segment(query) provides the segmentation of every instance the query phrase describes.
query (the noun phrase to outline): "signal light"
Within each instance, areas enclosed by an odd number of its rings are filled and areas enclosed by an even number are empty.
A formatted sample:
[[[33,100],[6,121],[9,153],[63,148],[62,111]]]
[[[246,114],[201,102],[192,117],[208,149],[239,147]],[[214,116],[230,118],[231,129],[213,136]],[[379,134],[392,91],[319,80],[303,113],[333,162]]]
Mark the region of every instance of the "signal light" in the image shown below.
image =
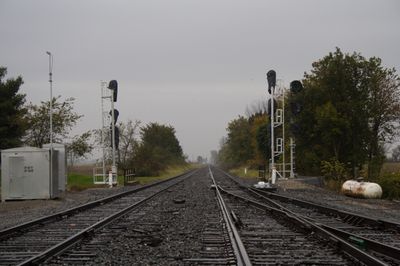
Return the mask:
[[[115,125],[119,116],[119,111],[116,109],[114,109],[114,123]],[[109,114],[112,118],[112,110],[110,110]]]
[[[276,84],[276,72],[273,70],[271,70],[267,72],[268,89],[268,91],[271,95],[271,88],[275,88]]]
[[[114,135],[115,147],[118,151],[119,147],[118,149],[119,145],[119,134],[120,136],[119,128],[116,126],[115,125],[114,132],[115,134]],[[111,138],[111,148],[112,146],[112,127],[110,128],[111,132],[110,136]]]
[[[115,80],[111,80],[109,83],[109,84],[108,88],[113,91],[113,101],[115,102],[117,101],[118,85],[117,81]]]
[[[299,93],[302,89],[303,91],[303,86],[301,82],[299,80],[295,80],[290,83],[290,91],[293,93]]]

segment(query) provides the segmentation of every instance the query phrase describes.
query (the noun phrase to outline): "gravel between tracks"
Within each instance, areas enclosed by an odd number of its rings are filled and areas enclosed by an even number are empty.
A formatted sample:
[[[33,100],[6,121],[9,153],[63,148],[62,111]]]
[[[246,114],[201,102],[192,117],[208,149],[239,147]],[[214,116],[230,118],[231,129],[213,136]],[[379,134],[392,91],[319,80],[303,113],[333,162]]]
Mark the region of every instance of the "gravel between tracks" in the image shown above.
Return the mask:
[[[89,248],[91,253],[96,254],[87,265],[179,265],[190,264],[184,260],[199,256],[202,246],[201,242],[202,234],[207,225],[209,214],[220,213],[215,198],[215,192],[210,189],[211,180],[207,175],[205,168],[187,180],[159,195],[139,209],[127,215],[99,231],[93,238],[75,247],[70,253],[86,252]],[[68,264],[65,259],[61,256],[47,263],[50,265],[59,264]],[[108,243],[105,245],[98,245],[98,243]]]

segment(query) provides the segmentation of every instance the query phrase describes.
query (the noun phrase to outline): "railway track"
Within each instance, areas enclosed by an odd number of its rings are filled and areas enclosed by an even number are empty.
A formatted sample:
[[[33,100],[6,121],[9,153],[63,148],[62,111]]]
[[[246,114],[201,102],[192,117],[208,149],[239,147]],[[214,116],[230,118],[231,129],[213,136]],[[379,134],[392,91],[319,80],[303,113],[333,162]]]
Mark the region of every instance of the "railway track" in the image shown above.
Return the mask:
[[[0,265],[97,265],[104,264],[127,265],[159,264],[168,265],[277,265],[398,265],[397,259],[393,255],[398,251],[388,239],[384,251],[380,250],[365,235],[342,235],[351,230],[366,232],[361,229],[370,229],[369,234],[376,236],[374,241],[380,244],[377,237],[383,229],[381,237],[386,238],[391,231],[396,237],[399,227],[386,221],[375,221],[366,217],[362,220],[347,213],[342,213],[338,210],[329,210],[322,206],[314,209],[302,202],[297,202],[293,199],[278,199],[279,195],[249,188],[241,184],[232,176],[216,168],[210,167],[182,175],[170,180],[123,193],[11,228],[0,232]]]
[[[192,171],[173,178],[135,189],[73,208],[56,214],[44,217],[10,228],[0,231],[0,265],[33,265],[42,263],[57,254],[86,237],[91,235],[96,230],[106,225],[147,201],[158,194],[194,175],[194,171]]]
[[[400,225],[392,222],[381,220],[375,220],[365,216],[353,214],[332,208],[326,208],[323,206],[286,197],[282,197],[277,195],[272,195],[267,192],[252,189],[254,193],[264,199],[264,201],[277,208],[290,211],[303,218],[322,227],[350,243],[368,251],[374,256],[391,265],[400,265]]]
[[[210,189],[211,182],[207,175],[207,169],[203,168],[194,175],[144,204],[139,208],[126,214],[122,217],[97,231],[95,235],[87,238],[71,248],[46,262],[46,265],[74,265],[78,264],[91,265],[107,264],[126,265],[237,265],[229,234],[230,230],[225,222],[221,222],[223,216]],[[193,221],[191,215],[196,214],[202,217],[197,221]]]
[[[400,265],[400,251],[399,247],[400,239],[399,235],[400,225],[389,221],[377,220],[364,216],[358,215],[333,208],[327,207],[312,203],[252,188],[246,188],[234,178],[225,172],[219,172],[235,182],[235,186],[231,184],[227,187],[237,195],[243,192],[242,188],[246,190],[247,197],[251,196],[253,200],[266,204],[273,208],[279,209],[317,226],[329,232],[344,241],[365,251],[369,256],[374,258],[382,264],[393,265]]]
[[[359,263],[356,258],[348,255],[348,250],[353,249],[348,246],[343,248],[339,248],[342,243],[335,241],[324,240],[325,234],[321,238],[321,233],[316,233],[310,229],[310,225],[283,211],[266,206],[249,199],[247,193],[229,180],[219,171],[212,171],[210,168],[210,175],[215,181],[217,185],[217,191],[221,196],[221,200],[224,201],[237,232],[238,243],[242,243],[242,247],[235,250],[235,258],[244,257],[247,255],[249,262],[244,263],[237,259],[237,265],[321,265],[358,265]],[[245,250],[245,255],[241,255],[241,250]]]

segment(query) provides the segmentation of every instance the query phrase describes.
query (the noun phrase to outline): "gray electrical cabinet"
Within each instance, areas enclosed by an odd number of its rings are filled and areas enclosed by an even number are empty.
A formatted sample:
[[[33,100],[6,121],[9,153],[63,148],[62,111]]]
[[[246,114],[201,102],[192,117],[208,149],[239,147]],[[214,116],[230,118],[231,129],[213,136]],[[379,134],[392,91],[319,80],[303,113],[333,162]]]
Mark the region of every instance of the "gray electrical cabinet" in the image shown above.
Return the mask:
[[[53,150],[58,151],[57,155],[58,165],[58,189],[62,192],[66,191],[67,177],[67,162],[66,149],[64,144],[54,143],[53,144]],[[44,144],[43,147],[45,149],[50,149],[51,144]]]
[[[53,176],[51,179],[50,170],[50,150],[31,147],[21,147],[1,151],[1,168],[2,172],[1,189],[1,193],[2,201],[9,200],[36,199],[50,199],[55,198],[59,195],[58,180],[58,150],[53,150]]]

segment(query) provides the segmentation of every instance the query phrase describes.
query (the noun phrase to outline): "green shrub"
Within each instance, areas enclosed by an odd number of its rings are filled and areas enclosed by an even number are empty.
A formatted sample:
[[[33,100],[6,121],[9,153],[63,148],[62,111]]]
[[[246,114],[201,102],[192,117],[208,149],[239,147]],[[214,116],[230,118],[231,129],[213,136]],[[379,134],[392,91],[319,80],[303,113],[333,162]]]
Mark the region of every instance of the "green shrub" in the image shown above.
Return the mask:
[[[321,172],[323,176],[324,176],[326,180],[343,181],[347,179],[348,178],[348,174],[346,170],[345,165],[337,160],[336,158],[333,158],[328,161],[322,161],[321,164]]]
[[[392,174],[387,174],[380,177],[377,181],[382,188],[383,192],[383,198],[392,199],[400,199],[400,174],[398,173],[394,173]]]

